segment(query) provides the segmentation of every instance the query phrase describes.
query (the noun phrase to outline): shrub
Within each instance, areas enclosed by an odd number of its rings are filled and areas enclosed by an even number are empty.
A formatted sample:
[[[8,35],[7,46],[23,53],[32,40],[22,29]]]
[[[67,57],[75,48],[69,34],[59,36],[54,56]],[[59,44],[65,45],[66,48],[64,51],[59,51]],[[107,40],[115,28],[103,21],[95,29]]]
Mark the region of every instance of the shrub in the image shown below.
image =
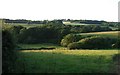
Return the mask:
[[[113,40],[111,38],[98,36],[94,36],[90,37],[82,39],[78,42],[70,43],[67,47],[70,49],[100,49],[111,48],[111,44],[112,46]]]
[[[83,33],[92,32],[92,26],[88,26],[90,25],[86,26],[88,25],[84,26],[81,28],[81,32]]]
[[[96,25],[92,28],[93,33],[94,32],[100,32],[102,29],[100,26]]]
[[[115,42],[117,43],[112,44],[113,49],[114,48],[116,48],[120,49],[120,39],[119,39]]]
[[[10,33],[10,32],[6,30],[2,30],[2,73],[13,73],[15,69],[14,68],[14,63],[16,59],[15,48],[15,44],[13,38],[13,37]]]
[[[43,26],[45,27],[34,27],[26,29],[25,29],[22,31],[21,32],[19,36],[19,43],[39,43],[48,42],[50,40],[59,38],[58,37],[58,31],[52,28],[50,28]],[[23,40],[24,40],[24,41],[23,42]],[[53,42],[54,42],[54,41],[53,40]]]
[[[65,36],[61,41],[61,45],[67,47],[68,45],[69,44],[74,42],[78,42],[76,41],[80,40],[81,37],[79,36],[81,35],[69,34]]]
[[[110,40],[109,42],[110,38],[98,36],[94,36],[92,37],[86,38],[79,41],[81,44],[82,42],[82,48],[89,49],[98,49],[111,48],[111,44]]]
[[[68,46],[67,45],[68,49],[79,49],[80,47],[80,43],[76,42],[72,42],[74,43],[70,43]]]
[[[70,34],[70,30],[66,28],[62,27],[64,28],[58,26],[48,25],[45,25],[41,26],[27,28],[22,28],[20,31],[18,38],[18,43],[25,43],[29,44],[44,43],[51,43],[60,44],[61,40],[63,37],[64,36],[68,34],[69,32]]]

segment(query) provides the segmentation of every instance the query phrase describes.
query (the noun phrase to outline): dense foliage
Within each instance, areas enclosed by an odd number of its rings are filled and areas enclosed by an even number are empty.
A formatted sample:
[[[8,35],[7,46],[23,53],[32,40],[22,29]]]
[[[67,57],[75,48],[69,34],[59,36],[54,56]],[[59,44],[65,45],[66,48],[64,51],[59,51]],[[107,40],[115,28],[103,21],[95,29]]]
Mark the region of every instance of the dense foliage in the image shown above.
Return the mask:
[[[67,45],[71,43],[76,42],[79,40],[80,40],[81,36],[80,38],[80,35],[70,34],[66,35],[61,41],[61,45],[66,47]]]
[[[80,43],[76,42],[74,42],[69,44],[68,44],[67,48],[70,49],[80,49]]]
[[[21,30],[21,33],[20,31],[18,42],[21,43],[57,43],[58,44],[62,37],[67,34],[71,32],[67,29],[62,28],[58,28],[54,26],[43,26],[41,27],[34,27],[26,29]]]
[[[108,49],[112,48],[112,44],[116,42],[116,39],[114,39],[106,37],[97,36],[94,36],[86,38],[80,40],[80,41],[72,43],[71,42],[68,46],[69,49]]]
[[[111,31],[113,30],[109,27],[105,27],[107,26],[103,27],[99,26],[101,25],[88,25],[84,26],[75,26],[71,27],[71,31],[74,32],[80,33],[78,32],[82,33],[95,32],[110,31]]]
[[[113,48],[120,49],[120,38],[118,38],[116,42],[113,44],[112,45]]]
[[[15,69],[14,68],[14,64],[16,59],[15,48],[15,44],[13,38],[13,37],[10,33],[9,31],[5,30],[3,30],[2,33],[2,73],[13,73]]]
[[[4,19],[5,23],[15,23],[28,24],[42,24],[55,23],[62,23],[62,20],[56,20],[50,21],[46,20],[42,21],[35,21],[22,19],[10,20],[12,19]]]

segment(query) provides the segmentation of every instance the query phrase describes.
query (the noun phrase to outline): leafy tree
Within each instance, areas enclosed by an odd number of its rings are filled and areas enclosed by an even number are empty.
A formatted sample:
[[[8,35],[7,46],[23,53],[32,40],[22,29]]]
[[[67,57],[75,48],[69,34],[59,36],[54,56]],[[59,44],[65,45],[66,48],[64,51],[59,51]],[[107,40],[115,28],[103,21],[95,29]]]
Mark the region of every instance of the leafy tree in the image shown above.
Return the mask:
[[[102,26],[102,31],[112,31],[112,29],[107,26],[103,27]]]
[[[66,35],[61,41],[61,45],[66,47],[68,44],[75,42],[79,40],[80,40],[80,36],[78,36],[74,34],[71,33],[71,34]]]
[[[111,48],[111,44],[110,40],[109,42],[110,38],[98,36],[94,36],[92,37],[86,38],[79,41],[79,42],[83,44],[82,47],[82,48],[89,49],[98,49],[107,48]]]
[[[12,36],[13,36],[15,40],[14,40],[17,44],[19,36],[21,30],[25,28],[26,27],[20,26],[10,26],[6,25],[6,27],[2,28],[10,32]]]
[[[111,48],[111,46],[113,42],[113,40],[111,38],[98,36],[94,36],[86,38],[79,40],[81,41],[70,43],[67,47],[70,49],[100,49]]]
[[[67,48],[70,49],[79,49],[80,47],[80,43],[76,42],[75,42],[68,44]]]
[[[93,31],[95,32],[96,30],[98,32],[102,30],[100,26],[97,25],[93,27],[92,30]]]
[[[13,38],[13,37],[8,30],[2,30],[2,73],[14,73],[15,70],[14,65],[16,58],[15,44]]]
[[[92,30],[92,26],[84,26],[81,28],[81,32],[88,33],[86,32],[91,32]]]
[[[57,42],[60,36],[59,31],[59,29],[58,29],[53,26],[44,26],[40,27],[34,27],[26,29],[21,30],[19,37],[19,42],[22,43],[47,43],[45,42],[49,43],[47,42],[56,43]]]
[[[115,48],[120,49],[120,39],[117,39],[116,43],[112,44],[112,47]]]

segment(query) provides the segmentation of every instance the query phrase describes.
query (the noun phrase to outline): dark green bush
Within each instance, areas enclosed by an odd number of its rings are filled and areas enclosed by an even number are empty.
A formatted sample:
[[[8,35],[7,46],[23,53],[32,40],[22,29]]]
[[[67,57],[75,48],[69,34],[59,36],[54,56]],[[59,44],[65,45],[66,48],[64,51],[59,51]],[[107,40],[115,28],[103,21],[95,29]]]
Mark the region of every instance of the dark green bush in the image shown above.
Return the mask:
[[[114,48],[120,49],[120,39],[116,39],[118,40],[113,44],[112,45],[113,49]]]
[[[71,33],[71,34],[66,35],[61,41],[61,45],[67,47],[68,45],[69,44],[74,42],[78,42],[76,41],[80,40],[81,36],[80,35],[76,35]]]
[[[79,42],[83,44],[82,47],[82,48],[89,49],[100,49],[111,48],[111,43],[110,38],[106,37],[97,36],[93,36],[93,37],[83,39],[79,41]]]
[[[2,73],[13,73],[15,69],[14,70],[14,65],[16,58],[15,45],[13,38],[13,37],[10,32],[6,30],[2,30]]]
[[[14,38],[17,44],[19,36],[19,35],[22,30],[27,29],[25,27],[21,26],[8,26],[7,30],[9,31]],[[5,27],[5,29],[6,29],[6,28]]]
[[[59,43],[60,45],[60,42],[63,37],[64,36],[69,33],[71,32],[67,29],[66,29],[59,27],[51,25],[44,25],[46,26],[34,27],[26,29],[22,28],[24,29],[21,29],[18,40],[19,43],[25,43],[29,44],[30,43],[34,44],[39,43],[53,43],[58,44]]]
[[[58,31],[52,28],[44,27],[34,27],[32,28],[26,29],[20,33],[19,38],[19,43],[39,43],[48,42],[53,39],[57,39],[58,37]],[[54,42],[54,41],[53,40],[53,42]]]
[[[111,45],[114,44],[112,43],[116,41],[111,38],[98,36],[93,36],[91,37],[90,37],[82,39],[78,42],[70,43],[68,46],[69,49],[105,49],[112,48]]]
[[[92,29],[93,32],[100,32],[101,31],[101,27],[97,25],[95,25]]]
[[[90,25],[86,26],[88,25],[84,26],[81,28],[81,32],[83,33],[92,32],[92,30],[93,26],[88,26]]]
[[[68,46],[67,45],[68,49],[79,49],[80,47],[80,43],[76,42],[72,42],[74,43],[70,43]]]

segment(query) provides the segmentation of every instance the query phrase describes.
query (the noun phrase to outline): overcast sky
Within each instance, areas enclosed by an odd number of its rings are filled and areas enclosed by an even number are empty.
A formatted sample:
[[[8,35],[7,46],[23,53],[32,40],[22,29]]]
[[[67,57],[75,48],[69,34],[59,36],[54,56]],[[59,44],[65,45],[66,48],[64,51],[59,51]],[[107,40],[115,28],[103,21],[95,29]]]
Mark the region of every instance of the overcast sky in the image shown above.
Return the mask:
[[[118,3],[120,0],[0,0],[0,18],[18,19],[22,19],[35,20],[42,20],[63,19],[80,19],[97,20],[114,21],[117,22],[118,20]]]

